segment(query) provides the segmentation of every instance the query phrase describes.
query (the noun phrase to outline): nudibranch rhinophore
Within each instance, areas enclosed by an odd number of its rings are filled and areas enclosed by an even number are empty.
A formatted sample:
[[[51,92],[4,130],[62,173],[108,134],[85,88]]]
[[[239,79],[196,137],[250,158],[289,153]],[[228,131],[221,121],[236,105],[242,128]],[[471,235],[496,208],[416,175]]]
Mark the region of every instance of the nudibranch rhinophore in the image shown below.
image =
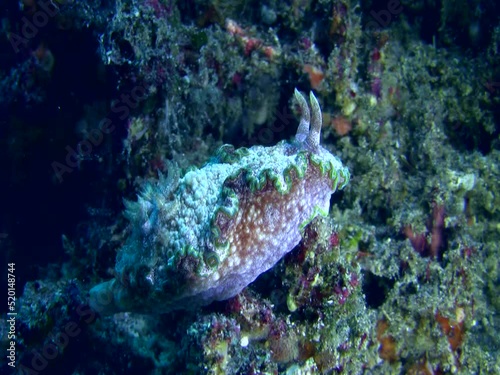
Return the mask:
[[[223,145],[203,168],[190,170],[181,178],[176,168],[170,168],[168,177],[161,177],[157,183],[147,185],[138,197],[138,202],[126,202],[126,215],[131,223],[131,234],[118,253],[114,279],[99,284],[90,290],[90,304],[95,310],[105,314],[121,312],[161,313],[177,309],[190,309],[235,296],[260,275],[271,268],[300,242],[303,228],[319,214],[328,215],[330,197],[336,190],[344,188],[350,179],[349,170],[334,156],[320,145],[322,118],[320,106],[314,94],[310,93],[310,107],[302,94],[295,90],[295,98],[301,110],[301,118],[295,139],[291,142],[282,141],[273,147],[256,146],[236,149],[230,145]]]

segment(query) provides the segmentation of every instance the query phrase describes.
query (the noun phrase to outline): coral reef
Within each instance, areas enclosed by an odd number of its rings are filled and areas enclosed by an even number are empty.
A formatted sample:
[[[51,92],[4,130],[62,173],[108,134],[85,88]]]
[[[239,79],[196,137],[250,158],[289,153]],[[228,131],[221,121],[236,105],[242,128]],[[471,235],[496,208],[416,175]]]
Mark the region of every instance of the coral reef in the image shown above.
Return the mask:
[[[311,0],[261,1],[193,0],[25,1],[8,3],[2,10],[0,77],[0,148],[5,189],[0,216],[1,259],[16,263],[18,307],[17,373],[86,374],[444,374],[500,374],[500,244],[500,43],[499,2],[490,1],[399,1]],[[217,269],[230,263],[228,243],[255,239],[258,230],[273,230],[241,215],[250,207],[242,197],[279,197],[281,204],[308,181],[308,173],[323,173],[301,130],[294,142],[276,142],[293,137],[299,115],[306,118],[310,106],[289,104],[294,86],[304,92],[314,91],[322,107],[312,111],[317,121],[322,111],[321,147],[340,158],[353,176],[346,188],[333,194],[331,185],[323,192],[321,207],[329,214],[294,223],[294,236],[281,235],[279,244],[255,241],[255,254],[273,247],[277,254],[268,267],[256,267],[257,260],[239,252],[240,265],[254,266],[245,281],[233,282],[229,289],[208,291],[194,306],[230,296],[249,283],[237,296],[192,309],[174,311],[164,297],[172,292],[186,304],[186,292],[171,285],[213,285]],[[116,278],[101,288],[122,286],[137,298],[129,310],[151,312],[156,300],[161,315],[132,313],[100,314],[88,308],[88,290],[99,283]],[[281,165],[276,174],[253,176],[250,169],[235,177],[236,170],[252,158],[263,173],[266,164]],[[190,240],[174,244],[175,253],[164,250],[180,227]],[[110,313],[130,304],[119,296]],[[158,277],[170,282],[168,290],[156,289]],[[248,223],[248,233],[234,223]],[[1,362],[0,373],[13,370]],[[282,152],[303,150],[286,158]],[[330,174],[320,175],[330,185]],[[295,211],[282,209],[280,216]]]

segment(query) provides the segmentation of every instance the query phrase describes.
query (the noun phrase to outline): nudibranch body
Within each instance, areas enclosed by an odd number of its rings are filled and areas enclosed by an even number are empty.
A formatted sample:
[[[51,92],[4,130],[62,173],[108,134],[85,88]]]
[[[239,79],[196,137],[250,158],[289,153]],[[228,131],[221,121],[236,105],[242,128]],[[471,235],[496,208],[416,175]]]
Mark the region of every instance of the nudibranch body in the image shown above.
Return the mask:
[[[229,145],[222,146],[213,159],[202,168],[189,171],[181,178],[175,170],[155,184],[146,186],[134,203],[126,202],[126,214],[131,222],[131,235],[118,253],[115,279],[96,285],[90,292],[90,303],[94,309],[105,314],[126,311],[148,313],[161,313],[177,309],[190,309],[235,296],[262,273],[271,268],[300,242],[302,229],[319,214],[328,214],[331,193],[347,185],[350,176],[347,168],[334,156],[320,145],[320,133],[322,122],[320,107],[314,95],[310,94],[310,109],[303,95],[296,90],[295,97],[300,107],[302,115],[295,139],[291,142],[282,141],[273,147],[256,146],[237,149]]]

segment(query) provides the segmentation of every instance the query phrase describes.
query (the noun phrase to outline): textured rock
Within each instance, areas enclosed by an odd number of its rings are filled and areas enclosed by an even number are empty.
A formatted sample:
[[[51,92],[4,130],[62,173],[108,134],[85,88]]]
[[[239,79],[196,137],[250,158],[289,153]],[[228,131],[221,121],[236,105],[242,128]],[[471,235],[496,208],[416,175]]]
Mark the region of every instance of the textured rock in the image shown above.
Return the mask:
[[[213,159],[202,168],[189,171],[181,179],[176,168],[170,168],[168,178],[160,178],[157,184],[146,186],[136,202],[126,202],[127,214],[132,226],[132,234],[118,254],[115,279],[98,285],[90,291],[90,300],[93,308],[104,313],[127,311],[160,313],[176,309],[188,309],[233,297],[261,274],[269,269],[300,242],[302,229],[318,214],[327,215],[331,194],[348,183],[349,172],[336,157],[320,146],[321,111],[314,94],[310,94],[311,110],[302,94],[295,90],[295,97],[301,109],[302,116],[294,142],[283,141],[272,147],[257,146],[237,149],[229,145],[222,146]]]

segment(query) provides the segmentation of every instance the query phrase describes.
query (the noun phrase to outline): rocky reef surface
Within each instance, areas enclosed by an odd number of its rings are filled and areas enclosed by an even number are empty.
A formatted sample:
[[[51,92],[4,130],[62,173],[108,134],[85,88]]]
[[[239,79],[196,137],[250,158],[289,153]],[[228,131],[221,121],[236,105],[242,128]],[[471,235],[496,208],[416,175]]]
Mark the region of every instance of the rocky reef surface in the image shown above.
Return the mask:
[[[1,10],[0,109],[2,172],[6,185],[0,217],[0,244],[3,263],[15,264],[16,283],[15,368],[2,360],[0,372],[21,374],[441,374],[500,373],[500,281],[500,5],[490,1],[351,1],[347,0],[227,1],[201,0],[21,1]],[[238,163],[251,150],[290,145],[306,111],[292,96],[295,86],[303,93],[315,92],[322,120],[321,147],[341,160],[351,173],[350,183],[332,195],[324,216],[313,214],[300,228],[300,242],[290,250],[288,238],[281,236],[284,257],[234,297],[180,311],[152,306],[107,315],[89,306],[89,291],[97,284],[113,279],[124,285],[136,284],[138,293],[159,293],[146,283],[156,275],[139,272],[131,276],[115,265],[127,248],[152,270],[162,271],[140,248],[155,249],[141,240],[172,241],[158,233],[147,235],[158,220],[178,220],[184,213],[172,200],[157,209],[151,208],[174,190],[153,191],[162,181],[176,187],[204,182],[188,178],[212,163]],[[220,249],[177,264],[171,253],[161,253],[182,269],[179,287],[220,264],[226,242],[220,241]],[[285,194],[303,170],[299,165],[285,172],[272,188]],[[215,204],[231,208],[242,185],[231,185]],[[1,316],[2,348],[9,349],[9,321]],[[135,222],[141,223],[141,236],[130,245]],[[231,209],[211,229],[226,227]],[[266,190],[260,178],[246,186]],[[183,241],[184,256],[196,253]],[[316,161],[320,174],[329,172]],[[239,218],[251,226],[253,218]]]

